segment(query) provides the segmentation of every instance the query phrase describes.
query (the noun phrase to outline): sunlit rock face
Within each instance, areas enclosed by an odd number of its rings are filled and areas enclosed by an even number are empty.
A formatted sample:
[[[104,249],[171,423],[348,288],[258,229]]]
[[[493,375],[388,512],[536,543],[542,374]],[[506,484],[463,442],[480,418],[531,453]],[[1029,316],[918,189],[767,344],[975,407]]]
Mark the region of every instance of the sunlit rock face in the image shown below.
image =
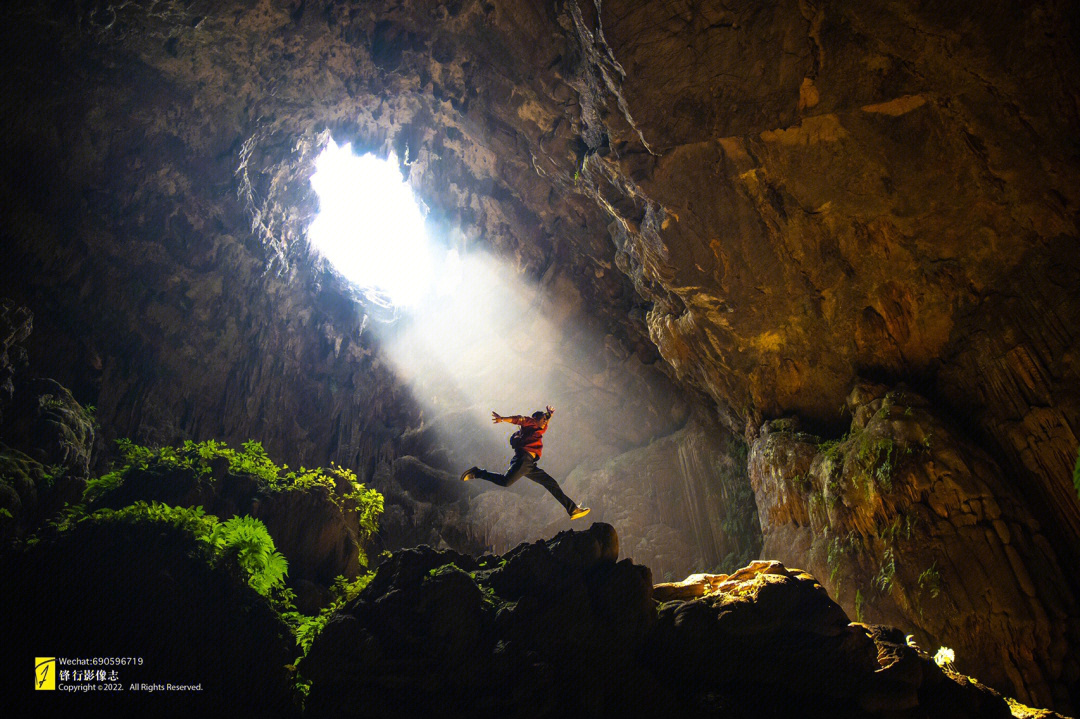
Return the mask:
[[[379,322],[329,273],[310,262],[302,239],[316,204],[308,181],[328,128],[337,140],[387,155],[392,149],[432,212],[432,222],[460,232],[462,249],[485,249],[538,287],[537,306],[558,328],[552,347],[588,347],[599,371],[567,382],[553,432],[572,405],[595,411],[598,396],[619,397],[621,425],[633,429],[603,443],[607,461],[679,432],[704,391],[729,430],[754,435],[764,420],[797,413],[819,431],[840,431],[838,411],[858,375],[911,381],[941,414],[968,419],[959,440],[979,443],[997,461],[1005,490],[1066,566],[1078,563],[1080,505],[1068,481],[1080,427],[1076,4],[919,5],[883,0],[862,3],[642,3],[629,0],[543,4],[523,0],[279,5],[217,2],[212,9],[159,5],[87,9],[5,4],[1,23],[7,48],[22,60],[4,75],[6,260],[0,278],[40,318],[30,349],[44,371],[96,406],[107,435],[166,442],[181,437],[261,438],[274,455],[325,464],[330,459],[390,478],[404,455],[450,476],[464,464],[502,465],[508,458],[501,436],[452,432],[491,410],[525,412],[527,407],[427,406],[393,368],[371,328]],[[619,492],[586,462],[601,454],[599,441],[611,433],[583,433],[547,466],[614,508]],[[688,509],[670,542],[708,557],[706,525]],[[431,510],[447,518],[433,537],[490,541],[485,526],[456,525],[450,505]],[[459,515],[471,518],[484,501],[515,502],[516,493],[466,499]],[[764,528],[777,498],[757,496]],[[511,507],[527,528],[534,500]],[[624,494],[647,505],[646,484]],[[445,437],[401,448],[410,437]],[[654,517],[625,518],[648,527]]]
[[[863,384],[847,400],[853,419],[849,433],[840,441],[827,442],[799,430],[793,419],[768,422],[750,449],[750,475],[761,514],[765,556],[808,568],[852,615],[860,620],[910,627],[920,645],[933,650],[943,645],[956,650],[958,664],[994,686],[1011,687],[1029,703],[1069,705],[1069,689],[1080,669],[1075,649],[1080,632],[1076,601],[1055,551],[996,462],[941,421],[924,398],[906,390]]]

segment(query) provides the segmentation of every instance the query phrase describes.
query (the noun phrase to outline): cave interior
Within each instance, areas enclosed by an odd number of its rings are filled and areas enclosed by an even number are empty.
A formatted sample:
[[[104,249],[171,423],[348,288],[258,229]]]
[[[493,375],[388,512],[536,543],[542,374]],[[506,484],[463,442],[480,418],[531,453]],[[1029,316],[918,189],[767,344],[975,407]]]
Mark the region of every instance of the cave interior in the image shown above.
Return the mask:
[[[592,716],[690,710],[710,716],[1059,716],[1080,710],[1080,5],[1064,1],[983,3],[647,0],[160,0],[12,3],[4,4],[0,203],[0,522],[5,612],[16,652],[74,657],[146,655],[148,667],[104,667],[50,704],[26,693],[30,715],[78,715],[105,704],[161,713],[256,711],[285,716],[566,716],[567,682],[581,684],[577,708]],[[490,414],[526,415],[554,406],[540,464],[590,515],[575,521],[534,482],[459,481],[470,465],[502,472],[514,451]],[[369,185],[329,170],[363,157],[382,168]],[[48,664],[70,690],[80,670]],[[243,664],[239,693],[220,679]],[[253,562],[238,541],[271,547]],[[140,692],[160,681],[201,687]],[[417,204],[378,194],[393,184]]]

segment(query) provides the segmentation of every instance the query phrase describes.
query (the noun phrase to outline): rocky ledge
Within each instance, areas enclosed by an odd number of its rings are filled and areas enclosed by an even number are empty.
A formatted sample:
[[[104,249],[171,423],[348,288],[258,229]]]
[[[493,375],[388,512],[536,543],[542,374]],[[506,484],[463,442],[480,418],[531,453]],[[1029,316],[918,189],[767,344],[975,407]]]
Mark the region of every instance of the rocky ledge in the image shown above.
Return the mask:
[[[564,531],[550,540],[521,545],[504,555],[475,557],[423,547],[397,552],[381,567],[371,584],[328,623],[299,669],[312,682],[307,711],[314,716],[448,716],[495,717],[698,715],[733,717],[790,716],[875,717],[1010,717],[1010,703],[982,683],[939,667],[926,654],[907,644],[901,629],[852,622],[811,575],[775,562],[757,562],[729,576],[654,588],[649,568],[619,558],[618,538],[612,526],[596,522],[586,531]]]

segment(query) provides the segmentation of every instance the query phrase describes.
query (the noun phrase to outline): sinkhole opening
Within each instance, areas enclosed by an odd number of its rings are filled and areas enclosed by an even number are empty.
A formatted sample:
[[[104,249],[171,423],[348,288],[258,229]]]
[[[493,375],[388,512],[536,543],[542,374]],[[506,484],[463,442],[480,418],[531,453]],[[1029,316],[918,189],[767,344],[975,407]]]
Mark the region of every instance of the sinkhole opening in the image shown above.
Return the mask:
[[[402,176],[397,157],[392,153],[384,159],[372,154],[356,155],[349,143],[339,145],[331,139],[316,160],[311,184],[319,198],[319,211],[308,229],[308,240],[339,272],[371,298],[396,308],[412,308],[430,295],[448,291],[457,257],[455,250],[437,249],[429,237],[424,212],[413,191]]]

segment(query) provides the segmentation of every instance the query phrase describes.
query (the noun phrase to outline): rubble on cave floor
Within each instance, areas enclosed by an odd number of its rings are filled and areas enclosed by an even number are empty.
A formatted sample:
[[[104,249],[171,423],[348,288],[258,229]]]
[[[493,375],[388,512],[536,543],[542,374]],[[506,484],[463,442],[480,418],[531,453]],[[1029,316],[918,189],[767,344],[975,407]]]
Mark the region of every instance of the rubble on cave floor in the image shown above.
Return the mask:
[[[493,716],[542,717],[580,713],[595,716],[662,716],[690,712],[705,716],[1010,717],[1010,706],[1001,695],[976,681],[938,667],[928,655],[909,645],[900,629],[851,622],[812,575],[776,562],[756,562],[730,575],[699,575],[682,583],[653,585],[650,569],[619,557],[618,537],[613,526],[596,522],[586,531],[563,531],[550,540],[523,544],[504,555],[476,557],[424,547],[395,552],[368,587],[331,620],[298,669],[312,683],[307,712],[320,716],[350,716],[361,706],[366,716]]]

